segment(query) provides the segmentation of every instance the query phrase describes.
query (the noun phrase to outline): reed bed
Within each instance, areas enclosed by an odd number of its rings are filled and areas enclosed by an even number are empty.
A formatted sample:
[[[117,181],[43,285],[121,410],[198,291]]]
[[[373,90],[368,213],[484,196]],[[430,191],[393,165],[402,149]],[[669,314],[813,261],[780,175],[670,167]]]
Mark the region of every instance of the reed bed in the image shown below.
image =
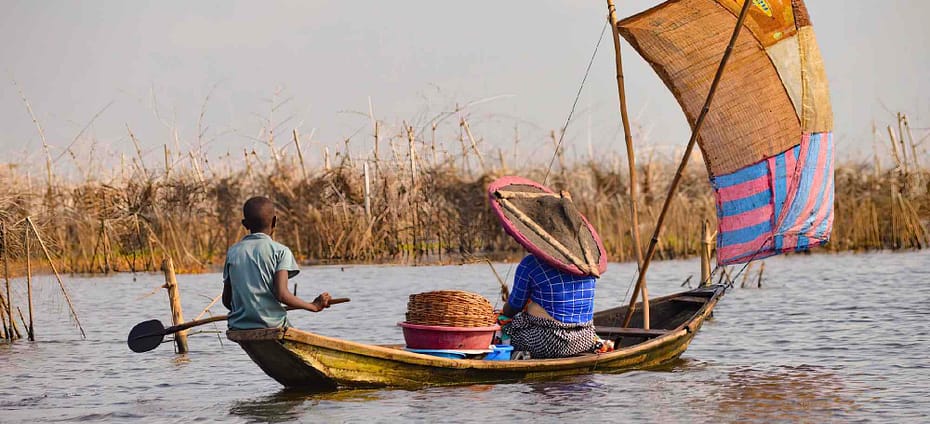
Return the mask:
[[[240,224],[242,202],[253,195],[266,195],[275,201],[279,217],[275,238],[288,246],[306,263],[447,263],[520,257],[523,250],[502,231],[486,200],[486,185],[505,173],[522,175],[571,192],[575,202],[600,233],[612,261],[633,261],[626,167],[618,157],[572,162],[560,154],[551,172],[546,163],[507,168],[502,151],[497,162],[480,149],[466,121],[462,120],[461,154],[436,153],[435,131],[426,141],[404,122],[393,135],[375,123],[375,141],[382,133],[390,151],[354,158],[346,151],[330,156],[327,148],[322,166],[306,165],[296,130],[291,149],[275,148],[270,141],[268,157],[262,159],[254,152],[246,152],[242,168],[211,166],[202,156],[190,151],[184,165],[146,168],[139,157],[106,179],[93,178],[64,182],[48,177],[48,181],[35,181],[20,171],[26,164],[0,169],[0,219],[9,234],[16,234],[5,248],[13,262],[23,262],[21,241],[27,216],[33,220],[62,272],[77,273],[157,271],[164,257],[172,258],[179,272],[203,272],[221,267],[226,249],[246,233]],[[930,216],[930,179],[903,114],[897,127],[889,127],[894,167],[883,170],[878,160],[871,163],[839,162],[836,172],[835,228],[829,250],[909,249],[927,247]],[[657,259],[697,256],[701,243],[701,223],[707,219],[714,229],[715,215],[714,201],[703,164],[697,159],[688,167],[672,204],[657,252]],[[641,235],[648,237],[677,164],[655,158],[639,165]]]

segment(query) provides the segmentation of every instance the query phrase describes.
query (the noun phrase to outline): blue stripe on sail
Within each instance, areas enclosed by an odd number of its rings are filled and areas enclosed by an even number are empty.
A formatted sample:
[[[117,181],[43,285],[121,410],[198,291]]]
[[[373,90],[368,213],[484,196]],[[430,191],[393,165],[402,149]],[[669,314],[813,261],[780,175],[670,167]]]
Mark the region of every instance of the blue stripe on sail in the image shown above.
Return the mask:
[[[753,210],[761,207],[768,206],[771,199],[771,193],[767,190],[750,196],[721,204],[719,213],[721,218],[733,216]]]
[[[775,165],[773,179],[773,201],[775,221],[777,223],[780,216],[781,209],[785,200],[787,189],[786,166],[786,153],[778,154],[774,159]]]
[[[792,153],[792,150],[798,150],[800,146],[797,146],[784,153],[775,156],[774,161],[775,162],[773,179],[773,200],[774,222],[778,223],[781,215],[785,200],[787,196],[787,174],[789,171],[787,168],[786,155]],[[777,236],[774,240],[774,248],[778,251],[781,247],[782,238]]]
[[[753,226],[747,227],[732,231],[724,232],[720,234],[721,240],[718,247],[724,247],[736,244],[746,243],[756,239],[763,234],[767,234],[771,232],[771,224],[768,220],[759,224]]]
[[[807,237],[803,235],[799,235],[798,238],[798,242],[797,247],[795,247],[795,251],[799,252],[805,250],[809,247],[810,243],[808,237]]]
[[[767,161],[763,161],[758,163],[741,169],[732,173],[712,178],[712,183],[715,188],[718,189],[724,188],[759,178],[768,174]]]
[[[807,203],[808,199],[811,194],[811,188],[818,158],[819,146],[820,138],[810,137],[807,147],[807,155],[803,164],[798,162],[796,166],[801,166],[801,173],[796,195],[793,200],[787,215],[778,229],[777,233],[783,233],[796,225],[799,219],[804,219],[807,217],[799,217]]]
[[[829,195],[829,203],[827,206],[827,212],[824,217],[824,218],[818,225],[815,231],[814,237],[819,240],[827,241],[825,235],[826,235],[828,224],[833,213],[833,192],[831,191]]]
[[[824,163],[826,168],[823,171],[821,180],[816,183],[820,186],[815,186],[817,189],[817,194],[816,201],[809,217],[805,218],[805,221],[800,230],[801,234],[808,234],[813,226],[819,224],[814,222],[822,208],[827,197],[825,193],[829,180],[832,176],[832,169],[830,169],[830,159],[832,152],[831,146],[828,140],[823,140],[820,134],[813,134],[811,138],[817,137],[819,144],[823,144]]]

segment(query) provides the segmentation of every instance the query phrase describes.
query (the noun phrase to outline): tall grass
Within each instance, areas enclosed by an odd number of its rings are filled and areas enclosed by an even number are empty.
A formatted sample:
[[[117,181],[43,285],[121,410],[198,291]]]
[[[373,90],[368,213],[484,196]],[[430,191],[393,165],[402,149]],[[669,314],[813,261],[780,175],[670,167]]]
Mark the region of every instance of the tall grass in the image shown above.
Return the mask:
[[[492,257],[518,257],[523,250],[504,233],[490,209],[485,188],[496,176],[517,174],[540,181],[547,179],[552,188],[569,190],[575,202],[600,233],[612,261],[633,260],[628,209],[628,178],[616,157],[572,163],[561,157],[551,174],[544,163],[507,167],[502,151],[497,162],[476,147],[469,129],[460,155],[437,154],[434,141],[421,140],[405,123],[390,140],[391,151],[356,159],[343,151],[316,167],[305,165],[295,131],[295,153],[273,148],[265,161],[248,152],[243,168],[205,166],[206,160],[193,152],[185,165],[145,168],[138,159],[104,181],[86,178],[69,182],[35,181],[20,171],[26,164],[0,169],[0,220],[11,234],[23,234],[23,218],[31,215],[65,272],[155,271],[164,257],[171,256],[180,272],[200,272],[221,265],[227,248],[245,234],[240,222],[242,202],[255,194],[273,198],[279,215],[275,238],[289,246],[301,260],[313,263],[342,262],[446,263]],[[836,173],[835,227],[830,250],[923,248],[927,245],[930,210],[930,176],[911,137],[905,120],[891,132],[894,168],[882,170],[879,161],[872,163],[839,162]],[[700,248],[702,220],[716,221],[714,202],[704,167],[696,161],[688,167],[670,209],[657,252],[658,259],[696,255]],[[640,165],[641,234],[650,234],[676,164],[656,158]],[[8,248],[13,260],[22,259],[18,237],[12,237]]]

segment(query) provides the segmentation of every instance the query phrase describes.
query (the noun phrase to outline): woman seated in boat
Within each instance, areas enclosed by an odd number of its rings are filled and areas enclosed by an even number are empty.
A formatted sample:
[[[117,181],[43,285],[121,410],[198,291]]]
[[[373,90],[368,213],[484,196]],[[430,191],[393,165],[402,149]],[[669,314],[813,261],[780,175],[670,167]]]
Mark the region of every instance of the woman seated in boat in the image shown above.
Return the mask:
[[[507,303],[503,307],[503,316],[500,320],[505,333],[509,335],[515,351],[526,351],[535,359],[566,357],[595,350],[598,340],[593,323],[594,299],[596,277],[589,275],[581,276],[570,274],[552,266],[530,254],[521,261],[516,270],[514,281]]]

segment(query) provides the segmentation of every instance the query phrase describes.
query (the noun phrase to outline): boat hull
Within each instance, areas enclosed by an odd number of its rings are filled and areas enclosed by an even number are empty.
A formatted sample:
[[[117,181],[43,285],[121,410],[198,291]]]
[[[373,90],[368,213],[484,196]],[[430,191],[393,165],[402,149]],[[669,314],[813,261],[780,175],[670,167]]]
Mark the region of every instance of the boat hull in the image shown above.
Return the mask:
[[[384,346],[363,344],[295,329],[230,330],[227,334],[231,340],[237,342],[266,373],[286,387],[319,390],[329,390],[341,387],[391,387],[414,388],[430,386],[510,382],[526,380],[549,379],[562,376],[600,372],[613,372],[660,367],[678,358],[685,350],[724,292],[722,287],[715,286],[655,299],[653,305],[665,322],[654,321],[652,334],[642,335],[613,327],[626,311],[625,307],[610,309],[594,315],[597,328],[614,328],[609,336],[623,334],[619,349],[612,352],[555,359],[496,361],[444,358],[405,351],[401,346]]]

